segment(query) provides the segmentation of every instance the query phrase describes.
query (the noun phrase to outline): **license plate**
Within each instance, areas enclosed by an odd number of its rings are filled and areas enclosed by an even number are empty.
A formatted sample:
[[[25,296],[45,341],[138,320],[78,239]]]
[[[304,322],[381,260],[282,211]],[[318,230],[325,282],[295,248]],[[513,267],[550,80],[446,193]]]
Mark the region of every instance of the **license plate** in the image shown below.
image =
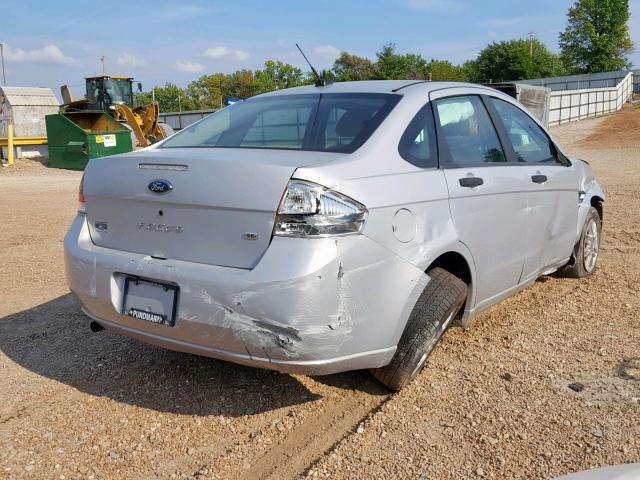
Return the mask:
[[[173,326],[175,323],[175,314],[178,291],[178,287],[173,285],[168,285],[134,277],[125,277],[122,312],[130,317],[162,325]]]

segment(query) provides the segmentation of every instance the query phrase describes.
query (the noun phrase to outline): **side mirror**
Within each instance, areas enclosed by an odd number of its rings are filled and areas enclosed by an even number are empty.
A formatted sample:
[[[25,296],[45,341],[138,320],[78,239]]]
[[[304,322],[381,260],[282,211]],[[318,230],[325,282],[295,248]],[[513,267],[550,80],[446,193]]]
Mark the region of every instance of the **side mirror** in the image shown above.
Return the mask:
[[[137,86],[138,92],[142,92],[142,84],[141,82],[137,82]]]

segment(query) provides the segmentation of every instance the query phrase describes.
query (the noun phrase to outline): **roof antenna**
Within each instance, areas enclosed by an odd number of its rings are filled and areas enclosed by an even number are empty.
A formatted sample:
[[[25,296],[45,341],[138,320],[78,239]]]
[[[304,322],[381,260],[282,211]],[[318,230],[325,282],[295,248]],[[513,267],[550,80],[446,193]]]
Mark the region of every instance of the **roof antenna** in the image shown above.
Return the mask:
[[[316,79],[315,84],[316,87],[321,87],[326,86],[332,83],[334,83],[333,82],[322,77],[321,77],[312,65],[298,44],[296,42],[296,46],[305,60],[308,64],[313,74]]]

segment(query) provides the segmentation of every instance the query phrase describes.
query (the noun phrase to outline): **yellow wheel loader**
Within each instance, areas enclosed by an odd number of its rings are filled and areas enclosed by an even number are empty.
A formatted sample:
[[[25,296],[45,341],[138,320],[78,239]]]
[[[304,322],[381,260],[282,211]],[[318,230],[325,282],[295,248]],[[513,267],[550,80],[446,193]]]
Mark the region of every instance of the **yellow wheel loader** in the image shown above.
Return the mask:
[[[86,77],[86,97],[75,101],[67,85],[61,86],[61,94],[64,102],[62,107],[64,112],[70,112],[87,111],[108,113],[116,120],[124,124],[131,130],[133,145],[139,147],[146,147],[174,133],[172,128],[166,124],[158,122],[159,108],[158,102],[154,101],[150,104],[134,107],[133,96],[133,78],[125,76],[114,76],[104,75],[95,77]],[[141,90],[141,84],[138,82],[138,89]]]

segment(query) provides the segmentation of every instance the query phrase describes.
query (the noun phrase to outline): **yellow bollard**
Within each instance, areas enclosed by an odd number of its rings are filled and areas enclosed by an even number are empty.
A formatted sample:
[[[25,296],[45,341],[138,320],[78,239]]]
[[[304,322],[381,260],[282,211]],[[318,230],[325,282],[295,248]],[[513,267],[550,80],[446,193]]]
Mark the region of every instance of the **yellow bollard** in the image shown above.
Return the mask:
[[[8,142],[7,146],[8,152],[8,165],[12,165],[14,162],[14,155],[13,134],[13,125],[10,123],[8,126]]]

